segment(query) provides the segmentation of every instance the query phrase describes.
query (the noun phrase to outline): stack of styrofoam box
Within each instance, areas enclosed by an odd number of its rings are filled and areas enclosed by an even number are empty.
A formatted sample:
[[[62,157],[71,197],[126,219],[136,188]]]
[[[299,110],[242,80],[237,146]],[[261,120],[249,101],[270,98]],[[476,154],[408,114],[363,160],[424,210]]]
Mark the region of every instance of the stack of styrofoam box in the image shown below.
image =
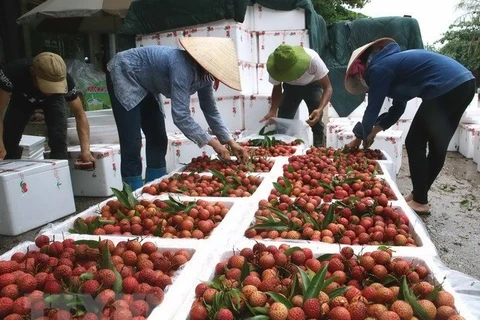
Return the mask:
[[[45,141],[45,137],[27,135],[23,135],[20,142],[19,146],[23,148],[22,155],[22,159],[29,160],[41,160],[44,158],[43,154],[45,150],[44,145]]]
[[[119,143],[118,133],[112,109],[105,110],[91,111],[86,112],[90,127],[90,143],[92,144]],[[73,117],[67,119],[67,138],[70,145],[78,145],[80,144],[77,132],[76,121],[77,120]]]
[[[73,196],[71,179],[67,160],[6,160],[0,162],[0,216],[0,234],[14,236],[38,227],[75,212],[75,205]]]
[[[479,123],[468,124],[464,123],[460,124],[459,129],[459,147],[458,151],[467,158],[473,158],[475,149],[475,137],[478,131],[480,131],[480,117],[479,119]]]

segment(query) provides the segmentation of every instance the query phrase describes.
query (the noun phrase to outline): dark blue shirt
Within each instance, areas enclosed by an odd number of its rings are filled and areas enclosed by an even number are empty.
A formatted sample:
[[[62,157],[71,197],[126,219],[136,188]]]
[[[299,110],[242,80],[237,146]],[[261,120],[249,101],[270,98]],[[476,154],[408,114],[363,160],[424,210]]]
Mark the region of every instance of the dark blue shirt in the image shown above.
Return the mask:
[[[401,51],[397,43],[391,43],[381,50],[371,61],[367,66],[365,80],[369,86],[368,97],[368,104],[362,120],[363,132],[355,132],[357,137],[365,139],[370,133],[373,127],[377,122],[377,118],[386,97],[393,98],[393,104],[388,113],[378,123],[385,130],[392,126],[401,116],[405,110],[407,101],[417,97],[425,101],[434,99],[448,92],[461,84],[474,78],[472,73],[462,65],[449,57],[426,50],[417,49]]]

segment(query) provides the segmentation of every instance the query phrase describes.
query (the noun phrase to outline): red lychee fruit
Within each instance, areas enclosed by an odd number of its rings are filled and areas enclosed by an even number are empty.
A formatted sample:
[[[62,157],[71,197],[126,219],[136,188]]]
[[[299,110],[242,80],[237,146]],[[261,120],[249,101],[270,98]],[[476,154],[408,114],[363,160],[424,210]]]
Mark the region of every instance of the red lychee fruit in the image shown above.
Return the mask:
[[[328,316],[330,320],[351,320],[351,317],[349,312],[346,308],[341,306],[338,306],[333,308],[328,312]]]
[[[103,284],[103,287],[107,288],[111,288],[115,283],[116,279],[116,275],[115,272],[109,269],[101,269],[95,274],[95,278],[99,283]]]
[[[120,320],[129,320],[133,319],[133,315],[129,308],[117,308],[111,313],[109,318],[111,319]]]
[[[14,301],[12,311],[14,313],[25,315],[29,314],[31,310],[31,304],[30,300],[26,297],[19,297]]]
[[[142,300],[136,300],[130,305],[130,309],[132,312],[133,316],[141,316],[146,317],[149,312],[149,306],[147,302]]]
[[[434,302],[437,307],[444,306],[448,306],[454,308],[455,308],[454,299],[453,295],[446,291],[443,290],[439,291],[436,298]]]
[[[8,297],[1,297],[0,300],[0,317],[4,317],[11,313],[12,313],[13,306],[14,300]]]
[[[367,316],[367,307],[365,303],[361,301],[356,301],[352,303],[350,303],[347,307],[348,311],[349,311],[351,316],[351,320],[362,320],[366,318]]]
[[[133,277],[128,277],[124,279],[123,279],[122,283],[123,291],[130,294],[134,292],[135,288],[139,285],[138,281]]]
[[[105,306],[114,302],[116,297],[115,298],[116,295],[114,291],[110,289],[105,289],[98,293],[96,299],[100,304],[101,306]]]
[[[14,284],[15,282],[15,276],[11,273],[8,273],[0,275],[0,288],[2,288],[10,284]]]
[[[304,301],[303,308],[304,313],[307,318],[318,318],[320,314],[321,310],[321,301],[317,298],[311,298]]]
[[[15,284],[11,284],[4,287],[0,290],[0,297],[8,297],[14,300],[18,297],[20,296],[20,291],[17,285]]]
[[[157,287],[153,287],[151,291],[146,297],[146,301],[152,306],[156,306],[160,304],[163,301],[164,297],[164,292],[161,288]]]
[[[288,310],[286,306],[282,303],[278,302],[274,302],[270,307],[268,314],[271,320],[286,320],[288,316]]]
[[[233,314],[229,309],[223,308],[217,312],[215,319],[220,320],[232,320],[234,319]]]
[[[7,273],[11,273],[15,271],[19,270],[19,263],[18,263],[15,261],[0,261],[0,275],[6,274]]]
[[[292,307],[288,312],[287,320],[305,320],[306,318],[305,312],[304,312],[302,308],[298,307]]]
[[[36,278],[32,275],[28,274],[23,275],[25,276],[19,277],[15,281],[18,286],[19,290],[23,293],[29,293],[35,290],[37,286],[37,282]]]
[[[193,306],[190,311],[190,320],[207,320],[208,318],[208,314],[207,310],[203,305],[197,304]]]
[[[66,265],[60,265],[55,269],[54,274],[55,278],[61,281],[63,280],[64,281],[68,279],[72,276],[72,269],[70,266]]]
[[[87,294],[94,295],[96,294],[100,287],[100,283],[97,280],[91,279],[84,282],[81,288],[82,292]]]
[[[413,310],[409,303],[405,301],[400,300],[396,300],[390,307],[390,310],[395,312],[396,313],[397,313],[401,320],[410,320],[413,316]]]
[[[44,287],[44,291],[45,293],[54,294],[61,293],[62,289],[61,283],[56,280],[47,280],[45,283]]]
[[[252,307],[264,307],[268,300],[268,299],[265,293],[260,291],[254,291],[254,293],[253,291],[248,299],[249,303]]]
[[[35,238],[35,244],[38,248],[42,248],[44,246],[49,244],[50,242],[50,240],[48,236],[44,235],[39,235],[39,236]]]

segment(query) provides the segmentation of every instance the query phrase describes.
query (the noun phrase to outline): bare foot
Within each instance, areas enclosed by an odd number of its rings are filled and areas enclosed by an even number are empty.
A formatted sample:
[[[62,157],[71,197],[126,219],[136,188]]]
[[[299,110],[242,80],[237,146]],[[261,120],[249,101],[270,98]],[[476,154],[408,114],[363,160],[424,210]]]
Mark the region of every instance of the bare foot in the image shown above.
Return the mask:
[[[413,200],[413,194],[411,193],[407,194],[409,195],[404,196],[405,201],[408,202]]]
[[[419,212],[425,212],[425,213],[430,211],[430,206],[427,204],[420,204],[416,202],[413,200],[409,201],[407,203],[414,211]]]

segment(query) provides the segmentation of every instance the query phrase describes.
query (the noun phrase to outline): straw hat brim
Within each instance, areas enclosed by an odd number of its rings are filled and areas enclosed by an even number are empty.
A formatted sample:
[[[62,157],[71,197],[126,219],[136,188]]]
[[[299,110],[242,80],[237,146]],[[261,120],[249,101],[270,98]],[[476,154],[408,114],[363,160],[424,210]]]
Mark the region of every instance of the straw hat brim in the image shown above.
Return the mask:
[[[347,91],[352,94],[362,94],[368,92],[368,87],[364,86],[360,81],[356,79],[357,78],[349,74],[350,69],[354,61],[362,56],[363,53],[369,48],[374,45],[381,45],[385,46],[396,41],[392,38],[384,37],[364,45],[354,50],[352,54],[348,63],[344,83],[344,85]]]
[[[183,37],[178,39],[185,49],[193,58],[197,62],[208,72],[225,85],[235,90],[240,91],[242,90],[237,56],[233,40],[229,38],[203,37]]]

